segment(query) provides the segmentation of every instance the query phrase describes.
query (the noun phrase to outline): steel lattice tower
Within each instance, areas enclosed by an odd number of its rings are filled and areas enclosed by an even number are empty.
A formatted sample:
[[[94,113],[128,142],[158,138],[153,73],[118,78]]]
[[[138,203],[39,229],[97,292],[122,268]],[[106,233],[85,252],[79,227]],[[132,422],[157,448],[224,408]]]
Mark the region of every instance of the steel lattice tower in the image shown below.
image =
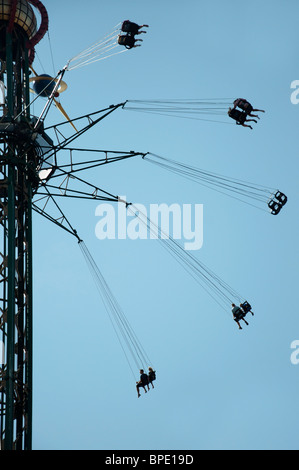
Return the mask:
[[[37,20],[30,3],[40,9],[40,1],[14,0],[0,0],[0,58],[1,62],[0,85],[0,223],[1,236],[0,257],[0,320],[2,353],[0,375],[0,426],[1,449],[10,450],[31,449],[32,395],[32,218],[32,192],[36,182],[36,173],[39,163],[39,146],[38,142],[42,132],[34,133],[34,121],[30,120],[29,99],[29,67],[34,55],[34,46],[46,31],[36,31]],[[42,29],[45,29],[45,16],[42,22]],[[44,9],[41,13],[45,15]]]

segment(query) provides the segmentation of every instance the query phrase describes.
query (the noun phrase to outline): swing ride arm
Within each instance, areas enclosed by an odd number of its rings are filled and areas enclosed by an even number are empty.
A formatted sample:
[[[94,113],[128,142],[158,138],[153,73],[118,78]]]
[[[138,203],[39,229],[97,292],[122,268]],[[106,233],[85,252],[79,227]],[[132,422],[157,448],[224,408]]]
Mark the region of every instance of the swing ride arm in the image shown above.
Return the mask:
[[[84,170],[88,170],[100,166],[140,156],[143,158],[148,154],[132,151],[127,152],[123,151],[115,151],[107,150],[93,149],[71,148],[67,147],[60,150],[62,150],[69,153],[68,158],[68,163],[66,163],[65,156],[64,154],[63,159],[63,164],[58,164],[57,159],[55,164],[56,168],[52,178],[56,178],[60,176],[64,176],[73,174]],[[91,158],[85,161],[76,161],[73,155],[78,153],[84,153],[93,154],[97,157],[93,159]],[[98,158],[98,155],[103,155],[103,158]]]
[[[79,117],[71,120],[72,123],[81,121],[82,120],[87,120],[87,124],[79,130],[68,137],[65,137],[60,130],[62,126],[68,123],[68,121],[62,122],[46,128],[43,130],[48,131],[51,129],[54,130],[58,141],[58,145],[44,153],[44,162],[50,159],[57,152],[63,149],[86,132],[96,125],[101,121],[119,108],[123,106],[123,103],[115,105],[111,105],[107,108],[88,114]],[[63,140],[59,141],[61,137]]]

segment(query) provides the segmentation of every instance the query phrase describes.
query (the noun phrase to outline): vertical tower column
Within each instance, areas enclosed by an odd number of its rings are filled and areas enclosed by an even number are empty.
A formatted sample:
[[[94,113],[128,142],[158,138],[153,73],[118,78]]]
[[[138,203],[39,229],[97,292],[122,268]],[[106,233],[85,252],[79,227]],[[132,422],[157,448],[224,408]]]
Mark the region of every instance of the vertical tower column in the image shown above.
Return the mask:
[[[0,325],[4,350],[1,367],[0,380],[0,415],[1,449],[10,450],[30,450],[32,446],[32,304],[32,243],[31,239],[32,229],[32,198],[31,179],[32,158],[35,165],[35,155],[32,149],[28,104],[28,54],[25,45],[26,38],[21,30],[6,33],[6,53],[5,70],[2,74],[6,91],[3,115],[0,121],[0,141],[1,145],[0,158],[0,226],[3,236],[3,246],[0,255]]]

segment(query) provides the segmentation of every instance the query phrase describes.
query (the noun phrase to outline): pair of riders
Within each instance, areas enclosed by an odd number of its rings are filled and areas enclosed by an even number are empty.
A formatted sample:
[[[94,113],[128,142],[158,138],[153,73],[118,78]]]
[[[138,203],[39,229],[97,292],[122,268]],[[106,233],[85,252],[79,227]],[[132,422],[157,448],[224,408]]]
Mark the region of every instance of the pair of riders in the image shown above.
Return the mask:
[[[146,33],[146,31],[142,31],[141,28],[146,27],[148,27],[148,25],[141,25],[141,26],[128,20],[125,20],[122,24],[121,31],[127,33],[124,35],[119,35],[118,40],[118,44],[125,46],[128,49],[132,49],[130,48],[141,46],[141,44],[136,44],[137,40],[138,41],[142,42],[144,40],[140,39],[135,39],[135,36],[144,33]]]
[[[228,113],[229,117],[235,120],[237,125],[241,125],[244,127],[248,127],[252,129],[251,125],[246,124],[244,123],[252,121],[256,123],[258,122],[254,119],[248,119],[248,116],[254,118],[260,119],[258,115],[252,114],[252,112],[265,112],[264,110],[254,109],[252,105],[245,99],[241,98],[237,98],[233,104],[233,108],[229,108]],[[238,110],[239,107],[242,111]]]
[[[245,317],[249,311],[254,317],[254,313],[251,310],[251,306],[246,300],[243,304],[241,303],[239,307],[232,303],[232,312],[234,319],[238,325],[240,330],[242,328],[239,321],[243,320],[247,326],[249,325],[247,321],[246,322]]]
[[[145,393],[147,393],[146,386],[149,392],[150,388],[149,385],[151,384],[153,389],[154,388],[153,381],[156,380],[156,372],[150,367],[149,366],[149,371],[147,375],[142,368],[140,371],[140,381],[136,382],[136,386],[138,397],[139,399],[140,395],[141,397],[139,389],[142,387],[144,389]]]

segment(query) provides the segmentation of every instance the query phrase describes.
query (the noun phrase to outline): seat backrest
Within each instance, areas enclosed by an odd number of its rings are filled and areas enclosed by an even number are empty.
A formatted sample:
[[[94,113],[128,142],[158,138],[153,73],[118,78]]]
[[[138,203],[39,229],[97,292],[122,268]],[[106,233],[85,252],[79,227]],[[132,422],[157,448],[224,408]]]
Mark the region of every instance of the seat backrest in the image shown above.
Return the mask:
[[[277,191],[275,195],[275,197],[277,200],[278,201],[283,205],[285,205],[287,201],[287,196],[283,193],[279,191]]]
[[[149,374],[150,380],[156,380],[156,372],[155,371],[151,371]]]
[[[147,385],[149,381],[148,379],[148,375],[144,373],[144,374],[141,375],[141,381],[143,385]]]
[[[281,203],[276,201],[273,199],[270,202],[269,200],[268,206],[270,209],[271,210],[271,214],[276,215],[279,213],[282,207],[282,205]]]
[[[123,45],[127,44],[126,43],[126,36],[124,35],[119,35],[118,40],[118,44]]]
[[[243,309],[245,313],[248,313],[251,309],[251,305],[246,301],[241,304],[240,305],[242,309]]]

